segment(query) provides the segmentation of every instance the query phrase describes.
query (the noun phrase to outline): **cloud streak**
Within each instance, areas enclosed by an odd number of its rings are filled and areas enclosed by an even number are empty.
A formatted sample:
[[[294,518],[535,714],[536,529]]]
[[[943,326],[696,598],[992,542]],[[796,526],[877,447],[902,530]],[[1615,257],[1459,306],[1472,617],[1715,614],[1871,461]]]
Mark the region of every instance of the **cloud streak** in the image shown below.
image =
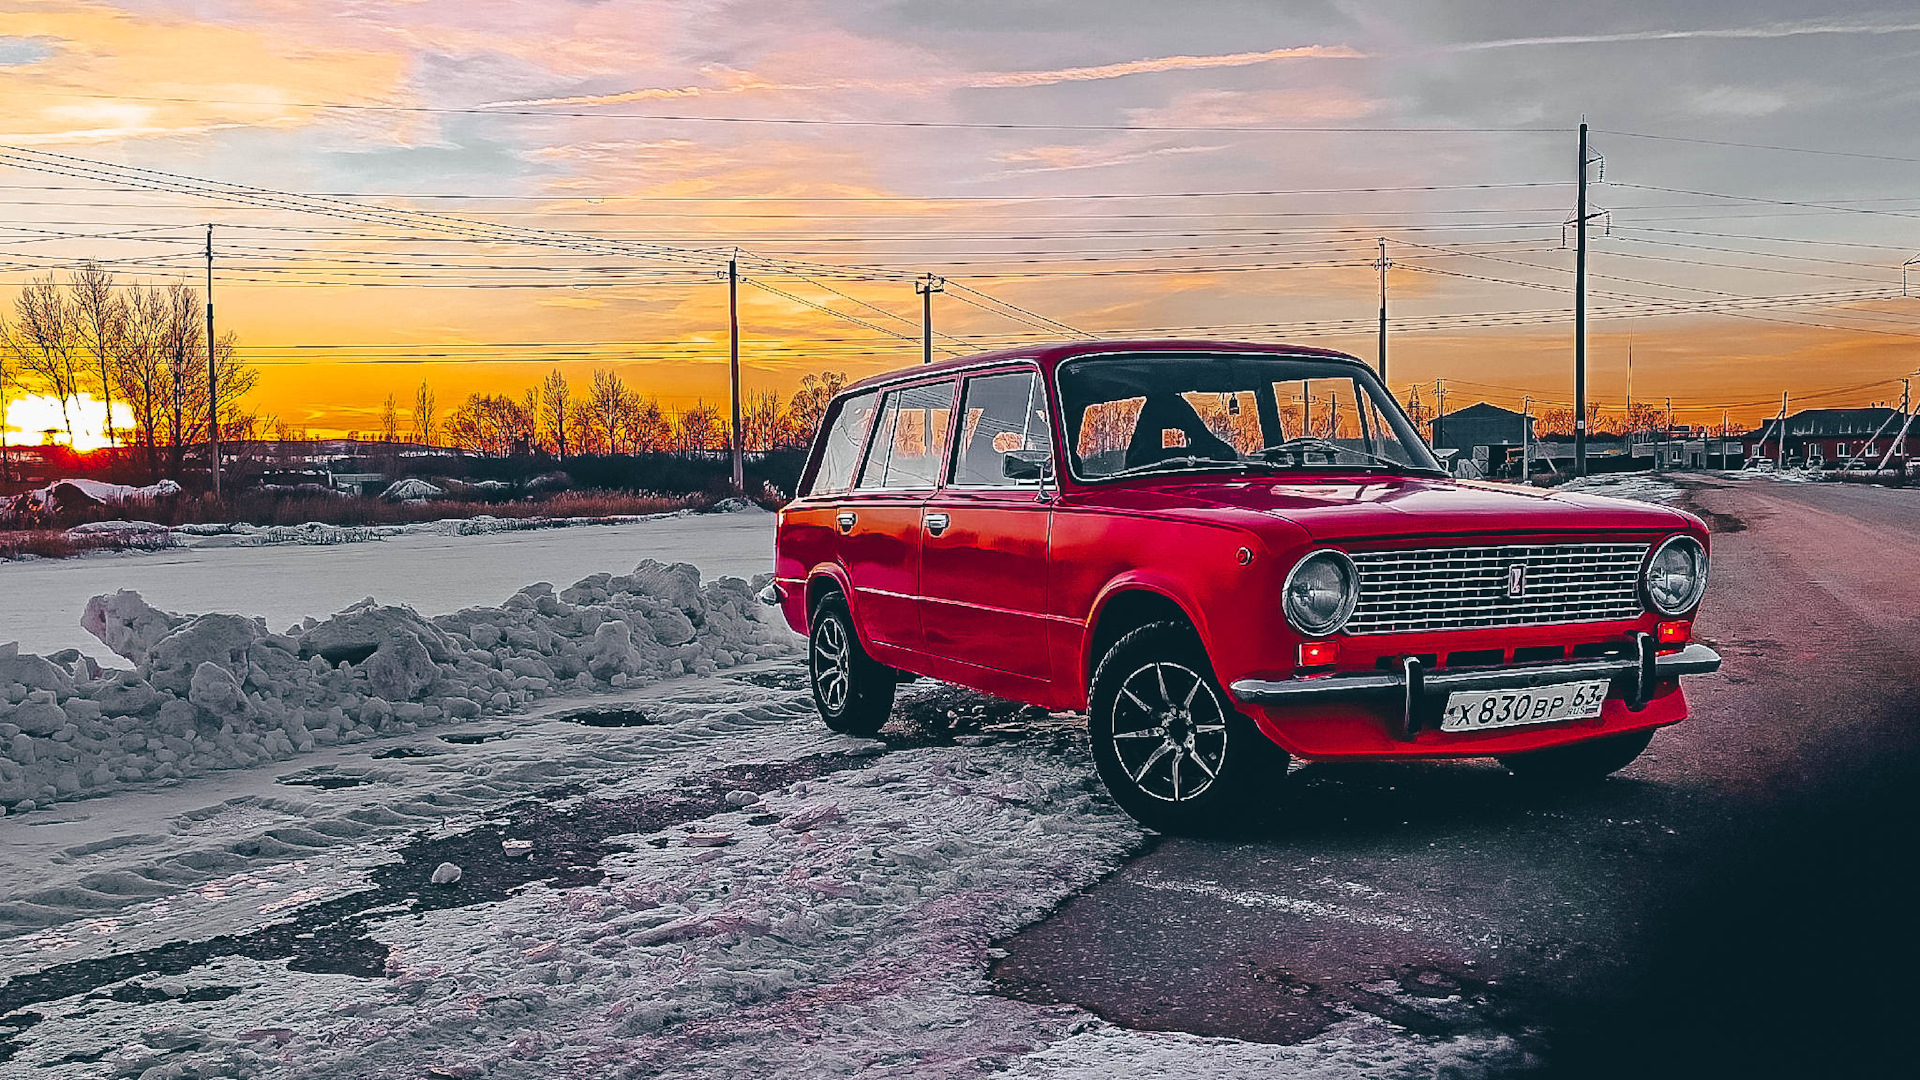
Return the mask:
[[[799,92],[852,90],[919,93],[957,89],[1014,89],[1113,79],[1145,74],[1244,67],[1289,60],[1312,59],[1361,59],[1370,55],[1347,45],[1313,45],[1227,54],[1152,57],[1109,64],[1045,70],[971,74],[906,81],[840,80],[795,84],[746,79],[718,87],[646,87],[609,93],[491,101],[480,106],[486,108],[563,107],[608,105],[754,91]]]
[[[1746,27],[1638,31],[1602,34],[1542,36],[1461,43],[1445,47],[1442,51],[1463,52],[1538,46],[1631,43],[1677,40],[1761,40],[1811,36],[1882,35],[1920,32],[1920,22],[1882,23],[1797,22],[1768,24]]]

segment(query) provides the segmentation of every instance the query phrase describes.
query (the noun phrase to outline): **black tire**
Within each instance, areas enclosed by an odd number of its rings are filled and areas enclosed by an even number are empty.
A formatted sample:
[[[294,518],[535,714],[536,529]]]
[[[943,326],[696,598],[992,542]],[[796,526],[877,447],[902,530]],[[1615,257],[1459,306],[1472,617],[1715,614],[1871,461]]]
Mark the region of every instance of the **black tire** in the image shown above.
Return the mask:
[[[894,670],[872,659],[860,644],[845,597],[837,591],[825,595],[814,608],[810,622],[809,645],[809,680],[816,706],[825,724],[836,732],[869,738],[881,729],[890,715],[897,683]]]
[[[1089,691],[1089,734],[1097,770],[1119,806],[1147,827],[1168,834],[1211,834],[1236,831],[1256,821],[1277,799],[1286,775],[1288,755],[1236,709],[1219,684],[1197,635],[1183,623],[1158,621],[1121,636],[1097,667]]]
[[[1500,757],[1499,762],[1519,779],[1539,786],[1572,787],[1596,783],[1634,761],[1648,746],[1654,734],[1652,728],[1644,731],[1608,736],[1527,753]]]

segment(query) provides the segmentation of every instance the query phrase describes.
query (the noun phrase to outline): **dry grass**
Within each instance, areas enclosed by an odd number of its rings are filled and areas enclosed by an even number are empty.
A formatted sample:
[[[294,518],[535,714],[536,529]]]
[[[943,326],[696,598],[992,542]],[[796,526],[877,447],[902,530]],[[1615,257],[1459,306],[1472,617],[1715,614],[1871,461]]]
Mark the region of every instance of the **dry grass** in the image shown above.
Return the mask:
[[[654,514],[689,508],[703,509],[713,501],[704,495],[663,495],[610,492],[563,492],[544,497],[492,503],[448,500],[396,503],[365,497],[290,496],[250,493],[219,502],[207,496],[181,498],[171,508],[155,509],[154,518],[163,524],[242,522],[259,526],[294,525],[315,522],[343,526],[406,524],[450,518],[468,518],[483,514],[502,518],[565,517],[606,517]]]
[[[26,557],[65,558],[94,551],[152,550],[168,546],[165,534],[155,533],[134,536],[106,533],[71,536],[63,530],[0,530],[0,561]]]

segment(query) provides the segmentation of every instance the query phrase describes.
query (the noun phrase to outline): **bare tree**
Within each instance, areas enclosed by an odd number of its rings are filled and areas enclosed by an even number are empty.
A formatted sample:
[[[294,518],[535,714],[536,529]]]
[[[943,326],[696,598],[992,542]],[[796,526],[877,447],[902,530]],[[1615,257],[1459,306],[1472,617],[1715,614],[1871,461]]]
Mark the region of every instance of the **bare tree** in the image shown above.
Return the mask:
[[[111,370],[125,346],[128,318],[127,305],[115,291],[112,275],[89,260],[80,270],[70,275],[71,309],[77,338],[91,364],[91,374],[101,391],[105,416],[103,432],[110,446],[117,441],[112,414],[114,384]]]
[[[695,406],[680,413],[675,424],[674,448],[684,453],[712,449],[721,442],[724,432],[716,409],[698,400]]]
[[[557,458],[563,459],[568,456],[570,445],[568,437],[569,405],[570,390],[563,374],[557,368],[550,371],[538,386],[540,406],[536,413],[538,424]]]
[[[169,327],[170,309],[168,293],[156,287],[135,288],[125,297],[123,345],[115,355],[110,369],[111,383],[128,405],[135,424],[134,437],[144,453],[150,478],[158,479],[160,466],[158,451],[162,409],[166,396],[167,365],[165,359],[165,343]]]
[[[412,419],[413,425],[413,438],[416,443],[426,446],[432,446],[437,429],[435,398],[428,382],[423,380],[416,392]]]
[[[673,435],[671,424],[663,414],[656,398],[648,397],[644,399],[637,399],[630,422],[630,442],[635,453],[655,453],[670,449]]]
[[[781,440],[782,416],[777,391],[749,392],[742,414],[741,448],[746,451],[764,451],[773,449]]]
[[[445,432],[451,444],[470,452],[501,457],[529,451],[534,439],[533,418],[522,406],[504,395],[487,395],[475,393],[449,414]]]
[[[43,278],[31,280],[15,298],[16,321],[9,336],[8,347],[15,353],[21,368],[37,377],[59,400],[69,445],[75,440],[70,404],[77,397],[79,376],[77,329],[74,311],[64,296],[55,275],[49,273]]]
[[[388,443],[397,442],[399,437],[399,415],[397,397],[390,392],[381,406],[380,421],[381,440]]]
[[[257,384],[257,373],[238,359],[235,334],[228,333],[217,340],[214,351],[218,399],[209,403],[208,366],[201,301],[196,290],[178,283],[168,288],[166,318],[160,344],[162,370],[160,417],[170,474],[176,478],[182,473],[186,450],[206,437],[209,411],[219,416],[222,424],[247,422],[247,415],[239,410],[239,402]]]
[[[799,388],[790,400],[787,411],[783,445],[803,447],[809,446],[825,414],[826,409],[831,400],[847,383],[847,376],[840,372],[825,372],[818,375],[809,373],[803,377]]]
[[[597,446],[609,453],[620,453],[628,442],[626,429],[635,405],[634,396],[617,374],[602,369],[593,373],[592,388],[584,404],[584,413],[588,428],[580,433],[583,437],[590,436]]]

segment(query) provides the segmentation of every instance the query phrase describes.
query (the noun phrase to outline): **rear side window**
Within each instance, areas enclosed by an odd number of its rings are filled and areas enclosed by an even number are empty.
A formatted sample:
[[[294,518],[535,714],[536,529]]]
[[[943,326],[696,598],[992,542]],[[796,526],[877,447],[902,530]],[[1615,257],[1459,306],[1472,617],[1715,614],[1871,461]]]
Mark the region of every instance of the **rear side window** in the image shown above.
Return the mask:
[[[829,425],[823,430],[820,460],[808,494],[833,494],[845,492],[851,488],[873,415],[877,392],[867,392],[843,400]]]
[[[924,489],[934,487],[943,461],[955,387],[954,380],[927,385],[915,386],[889,392],[883,400],[870,450],[858,483],[859,489]]]

